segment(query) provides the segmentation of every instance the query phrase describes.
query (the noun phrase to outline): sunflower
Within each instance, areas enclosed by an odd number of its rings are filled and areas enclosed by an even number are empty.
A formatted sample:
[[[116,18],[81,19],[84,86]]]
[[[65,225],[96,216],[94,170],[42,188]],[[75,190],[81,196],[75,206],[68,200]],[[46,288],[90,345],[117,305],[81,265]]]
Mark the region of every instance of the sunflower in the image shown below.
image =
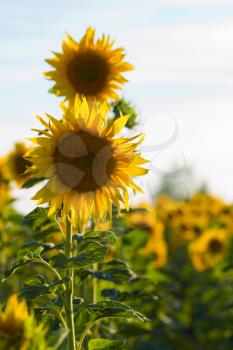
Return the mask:
[[[41,324],[37,325],[33,314],[30,315],[28,311],[27,306],[25,301],[19,301],[18,296],[14,294],[8,298],[5,309],[0,308],[0,346],[1,350],[27,350],[31,349],[40,350],[53,350],[46,345],[45,337],[46,331],[45,327]]]
[[[170,222],[169,221],[174,218],[176,219],[178,215],[179,216],[183,215],[183,212],[181,208],[183,207],[183,202],[179,201],[177,201],[166,195],[159,195],[156,199],[155,203],[156,211],[158,218],[162,220],[163,222],[166,221]]]
[[[10,190],[8,180],[7,182],[6,165],[5,158],[0,158],[0,210],[6,209],[5,208],[8,203],[9,205],[10,199]],[[1,223],[0,226],[1,228]]]
[[[25,301],[19,301],[17,295],[15,294],[8,299],[5,310],[0,310],[0,331],[8,334],[12,336],[16,335],[17,334],[22,330],[24,323],[29,317],[29,315]]]
[[[0,159],[0,184],[5,183],[7,183],[7,179],[6,164],[6,158],[2,157]]]
[[[149,233],[146,245],[141,250],[140,248],[140,253],[148,255],[148,254],[152,254],[154,259],[154,263],[157,268],[159,268],[165,265],[167,261],[167,247],[166,243],[164,239],[164,227],[162,223],[157,219],[154,208],[151,204],[147,203],[140,203],[136,208],[147,209],[145,210],[132,212],[126,215],[126,219],[127,225],[146,231]]]
[[[155,218],[152,205],[148,203],[143,202],[138,204],[134,207],[131,209],[135,209],[125,215],[125,219],[128,226],[133,227],[144,229],[148,231],[151,231],[155,221]]]
[[[194,212],[202,214],[207,212],[210,216],[214,217],[219,215],[220,211],[224,208],[225,204],[222,200],[218,198],[204,193],[199,192],[195,194],[194,194],[190,200],[190,204]]]
[[[212,267],[219,263],[223,258],[229,243],[229,234],[226,230],[217,228],[212,228],[207,230],[196,240],[192,242],[189,246],[189,252],[193,265],[195,269],[201,271]]]
[[[111,99],[116,99],[118,96],[115,90],[120,89],[122,84],[128,81],[123,77],[122,73],[133,69],[133,66],[123,60],[125,56],[124,48],[113,48],[114,41],[111,41],[109,36],[103,35],[101,39],[95,40],[95,30],[89,27],[81,40],[77,43],[69,34],[62,44],[62,53],[55,53],[55,58],[45,60],[55,69],[44,73],[47,78],[55,81],[55,84],[50,91],[58,96],[64,96],[66,100],[73,101],[76,95],[84,96],[88,99],[106,100]]]
[[[50,202],[49,216],[61,209],[63,221],[68,218],[73,226],[86,224],[91,216],[97,225],[111,218],[113,202],[120,209],[121,202],[127,209],[129,197],[127,187],[129,187],[135,191],[141,191],[131,177],[147,174],[147,170],[139,166],[147,162],[135,150],[143,138],[141,134],[128,138],[114,138],[124,127],[129,117],[123,116],[115,121],[114,118],[106,119],[108,112],[108,106],[104,103],[100,105],[96,102],[89,105],[84,97],[82,101],[77,97],[73,109],[63,107],[63,119],[59,121],[48,114],[48,122],[39,117],[46,130],[39,131],[42,135],[30,140],[38,144],[27,153],[27,159],[33,164],[31,168],[34,177],[43,177],[48,178],[48,182],[34,197],[40,204]]]
[[[147,243],[145,247],[140,250],[141,253],[144,254],[153,254],[154,264],[157,268],[160,268],[165,265],[166,265],[167,261],[167,245],[164,239],[160,236],[154,235],[154,234],[150,236]]]
[[[126,217],[126,222],[128,226],[133,227],[147,231],[152,235],[154,235],[157,237],[162,237],[163,235],[163,225],[157,220],[153,206],[149,203],[144,202],[139,204],[135,207],[142,209],[143,210],[133,211],[131,212],[126,214],[125,219]]]
[[[29,179],[30,175],[25,173],[31,164],[29,161],[24,158],[25,153],[28,151],[28,148],[24,143],[20,142],[15,145],[15,146],[14,150],[7,156],[6,163],[7,170],[8,174],[8,179],[13,180],[20,186]]]

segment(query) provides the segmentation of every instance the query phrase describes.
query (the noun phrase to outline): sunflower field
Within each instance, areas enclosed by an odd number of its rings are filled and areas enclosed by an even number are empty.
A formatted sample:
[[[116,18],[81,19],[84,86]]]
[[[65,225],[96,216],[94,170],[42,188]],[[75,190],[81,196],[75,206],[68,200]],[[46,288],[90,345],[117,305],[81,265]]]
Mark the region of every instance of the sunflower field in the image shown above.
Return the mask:
[[[140,132],[135,107],[117,93],[127,81],[124,74],[135,68],[125,60],[125,50],[107,35],[96,38],[94,29],[89,27],[81,39],[75,39],[68,34],[62,44],[61,52],[54,52],[53,57],[46,60],[50,68],[44,75],[54,83],[49,92],[59,97],[60,116],[36,116],[41,126],[32,130],[32,138],[17,143],[9,154],[0,159],[0,350],[203,350],[232,350],[233,343],[233,205],[203,190],[197,191],[184,198],[176,198],[164,192],[142,202],[134,197],[142,190],[137,181],[150,170],[150,162],[143,157],[140,146],[146,136]],[[15,186],[22,191],[29,188],[34,191],[34,209],[25,216],[15,208]]]

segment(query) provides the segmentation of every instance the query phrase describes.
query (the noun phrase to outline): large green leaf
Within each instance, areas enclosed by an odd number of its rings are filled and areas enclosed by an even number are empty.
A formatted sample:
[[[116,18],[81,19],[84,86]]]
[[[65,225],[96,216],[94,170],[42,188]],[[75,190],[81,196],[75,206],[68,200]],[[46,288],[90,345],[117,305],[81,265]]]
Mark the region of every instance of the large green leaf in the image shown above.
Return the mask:
[[[126,341],[124,340],[111,340],[98,338],[96,339],[91,339],[88,344],[88,350],[127,350],[126,345]]]
[[[92,264],[95,263],[103,261],[104,257],[108,254],[108,250],[106,246],[94,241],[89,241],[91,242],[86,242],[80,247],[80,251],[78,255],[69,259],[67,259],[66,267],[78,268],[87,266]]]
[[[95,242],[108,246],[114,244],[117,238],[116,237],[115,233],[112,231],[91,231],[82,235],[78,234],[77,235],[73,235],[73,239],[78,242],[78,247],[82,246],[83,244],[85,245],[91,242]]]
[[[4,271],[4,279],[1,281],[4,282],[9,278],[19,269],[33,262],[33,258],[31,256],[27,255],[26,255],[20,259],[17,260]]]
[[[149,321],[145,316],[140,313],[129,306],[125,304],[115,301],[102,301],[95,304],[91,304],[87,305],[88,311],[93,314],[94,314],[96,320],[104,318],[114,318],[118,317],[121,318],[125,318],[136,319],[136,320],[144,322]]]
[[[49,286],[42,276],[34,276],[34,277],[25,282],[24,286],[20,289],[20,294],[27,299],[33,299],[39,296],[47,295],[50,294]]]
[[[107,254],[108,250],[106,246],[94,241],[89,241],[91,242],[86,242],[79,246],[79,253],[75,256],[71,258],[65,258],[67,257],[63,254],[59,254],[51,258],[51,262],[54,267],[59,268],[73,268],[77,269],[85,267],[93,264],[98,262],[102,262],[104,258]]]
[[[102,244],[105,245],[110,245],[114,244],[117,238],[116,237],[115,233],[112,231],[91,231],[86,233],[85,233],[83,237],[83,240],[86,241],[92,240],[97,241]]]

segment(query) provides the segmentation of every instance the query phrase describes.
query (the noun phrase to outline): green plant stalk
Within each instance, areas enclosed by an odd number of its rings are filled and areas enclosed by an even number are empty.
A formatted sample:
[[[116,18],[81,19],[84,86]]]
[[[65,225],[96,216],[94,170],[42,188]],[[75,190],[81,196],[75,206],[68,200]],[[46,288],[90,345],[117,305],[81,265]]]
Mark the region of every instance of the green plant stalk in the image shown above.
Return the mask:
[[[92,321],[88,323],[85,329],[82,334],[78,343],[77,350],[82,350],[82,346],[85,338],[88,332],[94,325],[96,321]]]
[[[98,282],[96,277],[93,277],[93,286],[92,284],[93,292],[93,301],[92,299],[93,304],[96,304],[97,302],[98,286],[97,282],[98,284]],[[98,271],[98,264],[96,263],[94,264],[93,265],[93,269],[94,271]]]
[[[71,269],[67,269],[67,271],[66,275],[68,278],[68,282],[66,286],[66,307],[67,319],[67,323],[69,330],[68,340],[69,342],[69,350],[76,350],[76,339],[75,334],[74,319],[73,298],[73,283],[74,277],[73,270]],[[70,222],[67,219],[66,223],[66,227],[65,248],[65,253],[67,258],[71,258],[72,256],[72,230]]]
[[[116,316],[112,316],[110,317],[102,317],[96,320],[90,321],[87,325],[83,332],[84,333],[82,333],[77,346],[77,350],[82,350],[82,346],[86,336],[90,329],[98,322],[102,319],[107,318],[112,319],[116,319],[120,317]]]

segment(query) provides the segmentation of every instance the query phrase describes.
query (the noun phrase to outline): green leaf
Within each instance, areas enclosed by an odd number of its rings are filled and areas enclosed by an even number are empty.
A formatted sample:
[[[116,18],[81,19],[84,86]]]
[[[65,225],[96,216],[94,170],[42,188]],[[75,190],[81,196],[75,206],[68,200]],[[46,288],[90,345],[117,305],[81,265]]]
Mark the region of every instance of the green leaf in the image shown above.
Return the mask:
[[[40,286],[36,285],[32,285],[30,286],[26,286],[22,288],[21,288],[20,292],[21,296],[27,299],[33,299],[37,297],[50,294],[49,287],[45,285]]]
[[[24,256],[23,256],[18,259],[4,271],[4,279],[1,281],[4,282],[14,274],[18,269],[22,268],[27,265],[31,263],[37,263],[44,262],[40,255],[29,252],[29,253]]]
[[[25,225],[29,226],[32,230],[37,230],[35,229],[39,228],[46,223],[50,222],[50,220],[48,218],[48,208],[38,207],[34,209],[34,210],[24,217],[22,224]]]
[[[21,295],[27,299],[33,299],[39,296],[51,294],[51,293],[55,292],[58,287],[62,284],[67,282],[67,278],[61,279],[63,280],[58,280],[50,284],[48,283],[42,275],[36,275],[26,281],[20,291]]]
[[[81,271],[81,274],[80,274],[83,279],[89,275],[91,275],[96,278],[110,281],[114,283],[122,283],[127,282],[136,276],[135,275],[130,269],[127,264],[122,261],[117,260],[113,260],[103,265],[105,266],[99,271],[90,270],[85,270]]]
[[[55,256],[50,259],[52,265],[57,268],[73,268],[77,269],[85,267],[93,264],[99,262],[103,261],[104,258],[107,254],[108,250],[106,246],[94,241],[94,242],[90,241],[86,241],[81,243],[79,249],[79,253],[78,255],[71,258],[65,258],[67,257],[63,254],[59,254]]]
[[[122,302],[129,301],[134,301],[139,300],[145,304],[149,302],[154,303],[158,301],[158,297],[153,290],[135,289],[131,291],[120,291],[116,289],[112,288],[108,289],[103,289],[101,293],[102,296],[114,300]]]
[[[50,259],[50,261],[51,265],[56,268],[66,268],[66,264],[67,260],[66,256],[63,254],[58,254],[54,256]]]
[[[104,318],[115,318],[117,317],[122,318],[126,318],[135,319],[139,321],[145,322],[149,321],[145,316],[140,313],[129,306],[125,304],[115,301],[102,301],[95,304],[91,304],[87,305],[88,311],[93,314],[94,314],[96,320]]]
[[[123,243],[129,251],[134,251],[144,247],[148,239],[148,233],[146,230],[138,229],[133,229],[126,233],[123,238]]]
[[[108,251],[107,247],[97,242],[85,242],[80,248],[80,253],[76,256],[69,259],[67,259],[65,267],[68,268],[79,268],[87,266],[92,264],[95,263],[103,261],[104,257],[107,255]]]
[[[4,282],[10,277],[19,269],[24,266],[31,263],[32,261],[32,259],[27,255],[20,259],[16,260],[13,264],[4,271],[4,279],[1,281]]]
[[[38,242],[32,242],[32,243],[25,245],[19,250],[17,255],[18,255],[19,258],[25,256],[25,255],[30,253],[40,255],[43,250],[46,249],[46,245],[42,244]]]
[[[114,232],[112,231],[100,231],[102,232],[95,231],[91,231],[86,233],[85,233],[83,237],[83,241],[86,241],[93,240],[107,246],[112,245],[115,243],[117,238]]]
[[[56,223],[55,222],[51,222],[40,227],[36,230],[33,230],[33,237],[37,240],[44,240],[49,241],[49,237],[48,239],[47,236],[51,235],[51,234],[59,232],[59,228],[58,228]]]
[[[63,305],[61,304],[59,300],[54,300],[56,299],[50,300],[47,299],[46,302],[46,304],[36,308],[36,311],[41,312],[46,312],[48,314],[55,316],[61,313],[63,309]]]
[[[88,344],[88,350],[127,350],[126,345],[126,341],[124,340],[111,340],[98,338],[96,339],[91,339]]]
[[[137,125],[137,113],[134,106],[133,106],[131,102],[127,101],[123,98],[119,99],[119,100],[112,102],[111,106],[112,106],[115,119],[119,118],[122,115],[128,115],[130,116],[126,124],[126,128],[132,129],[133,127]]]
[[[21,188],[23,189],[27,189],[32,187],[45,180],[47,179],[43,177],[39,177],[41,178],[33,178],[29,179],[23,184]]]
[[[67,329],[60,329],[56,331],[53,331],[50,335],[48,339],[48,346],[55,350],[59,348],[66,338],[69,332],[69,330]]]

